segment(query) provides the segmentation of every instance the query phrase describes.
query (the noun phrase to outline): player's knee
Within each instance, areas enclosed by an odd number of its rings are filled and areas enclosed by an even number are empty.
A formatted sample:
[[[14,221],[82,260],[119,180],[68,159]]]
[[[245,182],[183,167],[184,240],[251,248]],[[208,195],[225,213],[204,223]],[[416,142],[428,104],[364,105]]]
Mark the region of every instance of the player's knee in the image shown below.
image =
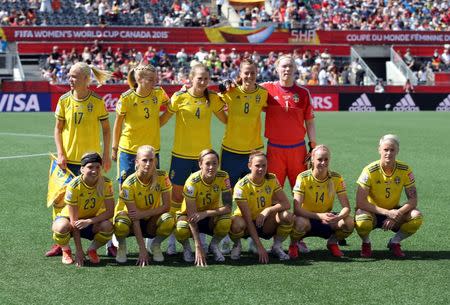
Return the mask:
[[[107,243],[108,241],[112,239],[113,231],[111,225],[111,230],[109,231],[101,231],[97,232],[94,236],[94,240],[101,245],[103,245]]]
[[[163,213],[159,218],[157,224],[157,226],[156,235],[166,237],[170,235],[174,229],[175,223],[174,217],[169,213]]]
[[[64,246],[68,244],[70,240],[71,237],[70,232],[61,233],[59,232],[54,231],[53,234],[53,239],[57,245]]]
[[[360,214],[355,216],[355,224],[356,230],[359,236],[363,238],[367,237],[373,229],[374,227],[374,220],[372,216],[368,214]]]
[[[423,222],[423,218],[421,214],[416,214],[417,216],[404,223],[400,226],[400,231],[407,234],[413,234],[417,232],[417,231],[421,226]]]
[[[114,226],[114,234],[115,234],[117,238],[125,238],[129,235],[130,231],[130,226],[131,228],[132,223],[130,219],[127,215],[118,215],[115,217]]]
[[[246,228],[246,224],[244,219],[242,217],[238,216],[234,216],[231,218],[231,222],[230,233],[244,232]]]
[[[174,234],[177,240],[181,242],[187,239],[191,236],[190,228],[188,222],[185,220],[180,220],[176,223],[176,227],[174,233]]]
[[[108,220],[105,220],[101,222],[100,221],[98,229],[99,231],[108,232],[113,232],[114,227],[112,222]]]
[[[217,217],[214,228],[214,235],[218,237],[224,237],[230,232],[231,222],[231,218],[229,214],[224,214],[226,215],[221,215]]]

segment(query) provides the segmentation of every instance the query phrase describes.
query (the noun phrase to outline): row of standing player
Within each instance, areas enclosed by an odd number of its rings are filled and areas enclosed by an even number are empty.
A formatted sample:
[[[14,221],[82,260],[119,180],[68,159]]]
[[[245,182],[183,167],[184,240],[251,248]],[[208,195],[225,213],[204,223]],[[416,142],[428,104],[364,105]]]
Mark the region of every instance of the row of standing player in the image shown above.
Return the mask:
[[[118,113],[114,127],[113,148],[113,159],[118,159],[118,165],[121,181],[133,171],[137,147],[143,144],[151,143],[159,150],[159,127],[165,124],[173,113],[177,113],[177,119],[170,175],[174,185],[172,194],[172,207],[179,208],[182,198],[182,190],[184,182],[190,173],[198,169],[195,152],[207,147],[211,147],[209,129],[211,112],[215,113],[222,122],[228,122],[222,148],[222,168],[230,172],[233,185],[247,170],[247,163],[249,151],[262,148],[262,142],[260,138],[260,111],[266,106],[266,136],[269,140],[268,152],[270,171],[275,173],[282,182],[288,176],[292,186],[297,174],[303,170],[303,159],[307,155],[303,139],[307,130],[311,149],[315,144],[315,128],[309,94],[306,89],[294,85],[295,66],[290,56],[282,56],[277,63],[277,69],[280,78],[279,82],[263,84],[267,91],[256,85],[256,68],[251,61],[243,61],[237,87],[230,90],[221,97],[228,105],[228,118],[223,110],[224,105],[215,93],[206,90],[209,80],[208,71],[201,65],[193,67],[190,75],[192,86],[185,92],[180,92],[175,95],[168,106],[168,111],[159,118],[159,107],[169,99],[161,88],[154,88],[156,80],[154,70],[151,66],[139,65],[130,75],[130,85],[134,88],[123,94],[117,108]],[[64,168],[69,150],[78,152],[78,156],[84,151],[100,149],[86,149],[87,144],[92,146],[92,141],[83,141],[84,145],[77,145],[77,136],[81,132],[75,127],[80,127],[90,113],[95,113],[94,103],[88,97],[94,97],[87,88],[88,74],[83,78],[83,68],[74,66],[71,77],[72,91],[61,98],[57,111],[57,124],[55,130],[55,135],[58,151],[58,161]],[[105,114],[97,112],[97,116],[93,118],[101,120],[104,132],[104,148],[108,147],[109,142]],[[77,158],[69,159],[68,168],[80,166],[76,162]],[[105,168],[109,167],[108,149],[104,150]],[[98,132],[89,132],[91,137],[95,137]],[[61,108],[67,108],[67,114]],[[122,124],[126,125],[122,132]],[[143,128],[149,132],[143,133]],[[63,147],[64,142],[67,148]]]

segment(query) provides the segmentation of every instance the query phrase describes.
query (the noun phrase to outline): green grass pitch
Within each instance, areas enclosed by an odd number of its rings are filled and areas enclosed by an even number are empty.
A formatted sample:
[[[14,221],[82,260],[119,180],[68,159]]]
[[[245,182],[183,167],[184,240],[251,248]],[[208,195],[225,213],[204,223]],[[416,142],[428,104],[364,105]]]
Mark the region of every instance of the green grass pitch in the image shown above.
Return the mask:
[[[371,234],[374,252],[374,259],[359,258],[360,239],[355,232],[348,240],[349,246],[342,248],[346,255],[343,259],[332,258],[325,248],[325,241],[317,238],[305,239],[312,252],[295,261],[279,262],[272,257],[269,265],[258,265],[256,257],[245,254],[240,262],[213,263],[210,256],[208,268],[199,268],[183,263],[181,257],[169,258],[163,263],[141,268],[134,266],[137,255],[135,240],[129,240],[130,263],[119,267],[113,259],[102,256],[101,266],[79,268],[61,265],[60,258],[46,258],[42,256],[52,243],[50,229],[51,211],[45,207],[49,159],[45,156],[13,157],[54,152],[53,132],[54,118],[53,113],[0,113],[0,202],[1,206],[0,223],[0,304],[192,304],[196,303],[207,304],[450,304],[450,242],[449,233],[450,197],[449,193],[450,147],[450,114],[430,112],[410,113],[353,113],[343,112],[338,113],[317,113],[316,123],[319,142],[329,145],[332,151],[331,168],[343,175],[347,183],[351,205],[355,204],[355,181],[364,166],[377,158],[377,141],[383,134],[394,133],[400,135],[401,145],[399,158],[412,166],[416,177],[420,209],[424,214],[425,222],[418,234],[402,243],[407,259],[394,259],[386,249],[386,244],[392,233],[377,230]],[[168,170],[173,136],[174,118],[162,130],[162,168]],[[219,149],[224,127],[214,120],[212,136],[215,149]],[[114,167],[107,176],[115,177]],[[292,197],[286,185],[285,190]],[[98,251],[104,255],[104,248]]]

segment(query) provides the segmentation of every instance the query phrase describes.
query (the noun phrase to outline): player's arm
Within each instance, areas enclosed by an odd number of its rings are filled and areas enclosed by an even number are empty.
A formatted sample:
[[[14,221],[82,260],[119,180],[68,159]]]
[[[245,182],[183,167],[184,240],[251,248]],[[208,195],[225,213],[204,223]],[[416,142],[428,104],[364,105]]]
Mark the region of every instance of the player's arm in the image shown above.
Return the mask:
[[[369,194],[369,188],[358,185],[356,196],[356,205],[357,209],[360,209],[369,212],[382,215],[389,217],[389,210],[382,208],[370,203],[367,198],[368,198]]]
[[[77,266],[83,266],[84,262],[84,254],[81,241],[80,232],[76,225],[76,224],[78,220],[78,206],[76,205],[69,204],[68,207],[69,216],[70,220],[70,223],[72,227],[72,233],[75,245],[76,250],[75,261]]]
[[[110,152],[111,138],[111,132],[110,128],[109,119],[107,118],[103,120],[101,120],[101,121],[103,140],[103,159],[102,157],[103,163],[103,167],[106,172],[110,170],[111,164]]]
[[[246,223],[246,227],[248,232],[250,236],[253,240],[258,250],[259,258],[259,262],[262,263],[268,263],[269,259],[266,251],[260,240],[254,223],[252,219],[250,210],[248,206],[248,201],[246,200],[240,200],[236,201],[239,208]]]
[[[306,120],[305,123],[308,139],[310,143],[316,143],[316,129],[315,122],[314,118],[312,119]]]
[[[165,125],[173,115],[173,113],[171,113],[168,109],[169,106],[168,105],[166,111],[162,114],[160,115],[159,119],[160,125],[161,127]]]
[[[99,214],[98,216],[87,219],[88,222],[89,220],[89,224],[94,224],[99,223],[105,220],[107,220],[113,217],[114,215],[114,200],[113,198],[109,198],[104,200],[104,204],[106,209],[103,213]]]
[[[113,129],[112,150],[112,154],[111,156],[112,160],[117,161],[117,157],[118,147],[122,130],[123,122],[125,117],[124,115],[116,114],[116,116]]]
[[[407,200],[404,204],[398,211],[400,213],[399,217],[400,217],[411,211],[417,207],[417,202],[418,200],[417,195],[417,191],[415,185],[413,185],[405,189],[405,193],[407,198]]]
[[[199,232],[197,222],[201,220],[199,217],[199,213],[197,212],[196,203],[194,198],[185,197],[187,215],[188,221],[192,236],[194,240],[195,246],[195,262],[197,266],[206,266],[206,257],[203,251],[199,235]]]
[[[214,112],[215,115],[222,123],[227,124],[228,118],[227,114],[226,114],[224,109],[221,110],[217,112]]]
[[[201,219],[208,217],[213,217],[226,214],[230,214],[231,213],[232,205],[232,197],[231,190],[227,190],[222,192],[222,198],[223,206],[213,210],[208,210],[204,211],[197,214],[204,214],[204,217],[201,217]]]
[[[337,216],[337,221],[338,221],[345,218],[349,215],[351,210],[350,207],[350,203],[346,192],[340,192],[342,193],[338,193],[337,196],[342,207],[342,208],[338,215]]]
[[[164,213],[169,212],[170,208],[171,197],[171,193],[170,190],[166,190],[168,191],[162,193],[161,196],[162,201],[162,205],[153,209],[149,209],[142,212],[143,217],[141,218],[146,218],[154,216],[163,214]]]
[[[65,120],[56,119],[56,121],[54,131],[54,138],[56,146],[57,152],[57,164],[64,170],[67,166],[67,161],[66,157],[64,153],[62,137],[62,132],[64,128],[65,124]]]

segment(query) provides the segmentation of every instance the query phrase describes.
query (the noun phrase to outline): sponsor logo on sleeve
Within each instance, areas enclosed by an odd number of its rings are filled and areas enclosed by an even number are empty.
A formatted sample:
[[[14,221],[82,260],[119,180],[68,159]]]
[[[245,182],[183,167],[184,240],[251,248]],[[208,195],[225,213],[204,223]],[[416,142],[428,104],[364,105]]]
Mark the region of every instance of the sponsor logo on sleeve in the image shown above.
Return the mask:
[[[195,190],[195,189],[192,185],[188,185],[186,188],[186,193],[190,196],[194,196]]]
[[[243,194],[243,193],[242,189],[238,188],[235,188],[234,193],[234,197],[241,198],[242,198]]]
[[[369,179],[369,177],[367,173],[363,173],[358,180],[360,182],[364,184],[368,184],[367,183]]]
[[[372,105],[368,97],[364,92],[356,101],[352,103],[353,104],[349,107],[349,111],[354,112],[375,112],[376,110],[376,108],[372,106]]]

